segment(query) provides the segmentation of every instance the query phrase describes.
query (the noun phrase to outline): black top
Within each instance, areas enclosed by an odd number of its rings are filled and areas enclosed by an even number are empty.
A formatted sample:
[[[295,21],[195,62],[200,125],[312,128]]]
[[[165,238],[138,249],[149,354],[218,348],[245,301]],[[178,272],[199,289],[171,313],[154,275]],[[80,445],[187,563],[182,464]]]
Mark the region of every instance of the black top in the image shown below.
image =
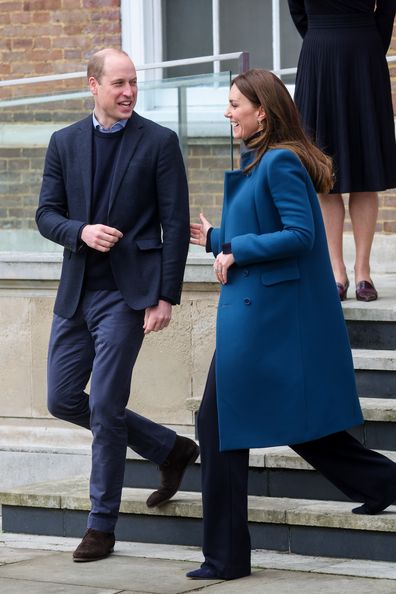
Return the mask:
[[[93,133],[93,173],[91,214],[90,223],[108,225],[108,211],[115,166],[124,129],[113,133],[104,133],[94,128]],[[117,288],[111,268],[109,252],[102,252],[88,247],[85,276],[85,287],[89,290],[116,290]]]
[[[294,97],[306,132],[322,150],[332,157],[335,176],[333,193],[354,192],[374,192],[396,187],[396,149],[390,79],[385,55],[391,41],[396,0],[288,0],[293,22],[304,39],[299,59]]]
[[[294,23],[301,36],[304,37],[307,31],[309,15],[347,15],[351,14],[372,15],[375,20],[377,29],[380,34],[384,47],[385,53],[388,49],[392,38],[393,24],[396,2],[395,0],[320,0],[288,0],[290,12]]]

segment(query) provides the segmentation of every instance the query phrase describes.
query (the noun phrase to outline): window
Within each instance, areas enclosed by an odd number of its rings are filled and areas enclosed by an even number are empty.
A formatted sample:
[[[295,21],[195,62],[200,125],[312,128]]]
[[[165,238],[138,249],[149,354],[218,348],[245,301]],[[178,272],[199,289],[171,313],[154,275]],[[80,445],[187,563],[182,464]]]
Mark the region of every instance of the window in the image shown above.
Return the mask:
[[[289,13],[287,0],[199,0],[124,0],[122,4],[123,34],[123,47],[132,55],[137,63],[143,64],[155,61],[172,60],[239,51],[246,51],[250,53],[250,66],[272,69],[296,67],[301,44],[301,40],[293,24]],[[209,64],[178,67],[163,73],[163,76],[181,76],[209,72],[213,67]],[[129,39],[127,31],[133,27],[134,32],[133,39]],[[231,65],[222,62],[221,70],[227,70]]]

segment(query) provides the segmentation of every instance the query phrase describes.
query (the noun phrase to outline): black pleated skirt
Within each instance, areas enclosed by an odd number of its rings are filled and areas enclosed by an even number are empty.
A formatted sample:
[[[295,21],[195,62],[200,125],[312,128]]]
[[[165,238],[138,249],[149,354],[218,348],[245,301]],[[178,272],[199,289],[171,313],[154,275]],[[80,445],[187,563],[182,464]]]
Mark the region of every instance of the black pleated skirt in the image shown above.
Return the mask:
[[[381,40],[372,17],[368,15],[344,15],[321,15],[309,16],[309,24],[300,55],[295,90],[295,101],[300,113],[305,130],[321,149],[334,159],[335,184],[332,193],[378,191],[396,187],[396,154],[395,131],[389,72]]]

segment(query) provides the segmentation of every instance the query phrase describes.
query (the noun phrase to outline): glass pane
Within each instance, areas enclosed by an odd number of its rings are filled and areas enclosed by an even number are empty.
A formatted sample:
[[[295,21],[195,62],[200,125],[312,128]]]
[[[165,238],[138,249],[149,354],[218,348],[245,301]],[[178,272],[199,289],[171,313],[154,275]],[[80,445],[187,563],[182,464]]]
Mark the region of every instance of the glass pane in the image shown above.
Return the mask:
[[[272,23],[272,0],[246,0],[243,4],[238,0],[220,0],[220,52],[225,53],[245,51],[250,53],[250,67],[273,69]],[[212,54],[212,0],[204,0],[199,3],[194,0],[163,0],[163,37],[164,41],[163,54],[165,60],[176,59]],[[279,0],[281,63],[282,68],[296,68],[302,41],[291,19],[287,0]],[[182,67],[168,71],[170,76],[212,71],[212,66],[205,65]],[[282,77],[286,83],[294,84],[295,74]],[[232,69],[232,63],[222,62],[222,70]],[[165,71],[164,76],[169,76]]]
[[[85,117],[93,109],[93,102],[84,78],[80,79],[0,88],[0,251],[59,251],[63,248],[41,237],[37,231],[34,219],[41,182],[45,152],[51,135],[54,131]],[[232,167],[232,147],[229,124],[223,115],[227,100],[231,74],[226,73],[177,78],[140,83],[136,112],[172,129],[178,134],[188,173],[191,201],[191,216],[195,219],[200,211],[204,210],[214,223],[218,223],[222,200],[224,170]]]
[[[42,238],[37,231],[34,218],[41,182],[45,152],[52,132],[84,117],[92,107],[85,77],[74,79],[0,87],[0,251],[61,251],[61,247]]]
[[[280,32],[281,54],[281,68],[296,68],[302,44],[302,39],[297,31],[291,18],[287,0],[280,0]],[[295,74],[282,76],[282,79],[285,83],[294,85],[295,81]]]
[[[223,194],[223,186],[224,170],[232,168],[232,147],[230,125],[223,115],[227,103],[231,76],[230,72],[202,75],[147,82],[140,86],[138,109],[140,114],[175,130],[178,134],[187,169],[189,185],[191,220],[198,220],[199,212],[204,211],[213,224],[219,223]],[[147,108],[142,110],[139,105]]]
[[[220,34],[221,52],[225,53],[237,51],[247,51],[250,55],[250,68],[273,69],[272,25],[272,0],[245,0],[243,4],[238,0],[220,0]],[[296,67],[301,44],[300,37],[295,28],[290,16],[287,0],[280,0],[279,10],[280,20],[281,68]],[[285,82],[294,82],[294,74],[289,79],[284,78]],[[224,68],[229,65],[224,61]]]
[[[238,0],[220,0],[220,48],[222,53],[241,51],[247,51],[250,55],[250,67],[271,69],[273,64],[272,53],[272,0],[246,0],[242,2]],[[223,66],[227,67],[226,61]]]
[[[166,0],[162,3],[163,9],[163,61],[211,55],[213,54],[212,35],[212,0],[170,0]],[[198,65],[178,67],[164,72],[164,77],[173,77],[212,72],[214,67],[210,64],[202,64]]]

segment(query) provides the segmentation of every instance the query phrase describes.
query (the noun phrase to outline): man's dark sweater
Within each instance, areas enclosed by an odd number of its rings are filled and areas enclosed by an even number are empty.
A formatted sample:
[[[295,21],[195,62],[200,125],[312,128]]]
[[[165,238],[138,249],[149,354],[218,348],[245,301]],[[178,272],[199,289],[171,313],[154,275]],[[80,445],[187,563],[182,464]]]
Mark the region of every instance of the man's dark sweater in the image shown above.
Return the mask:
[[[105,133],[93,128],[93,178],[92,191],[91,224],[101,224],[108,225],[108,216],[110,193],[116,164],[124,129],[113,133]],[[112,272],[110,263],[109,252],[104,253],[94,249],[88,248],[85,277],[85,287],[89,290],[116,290],[117,288]]]

